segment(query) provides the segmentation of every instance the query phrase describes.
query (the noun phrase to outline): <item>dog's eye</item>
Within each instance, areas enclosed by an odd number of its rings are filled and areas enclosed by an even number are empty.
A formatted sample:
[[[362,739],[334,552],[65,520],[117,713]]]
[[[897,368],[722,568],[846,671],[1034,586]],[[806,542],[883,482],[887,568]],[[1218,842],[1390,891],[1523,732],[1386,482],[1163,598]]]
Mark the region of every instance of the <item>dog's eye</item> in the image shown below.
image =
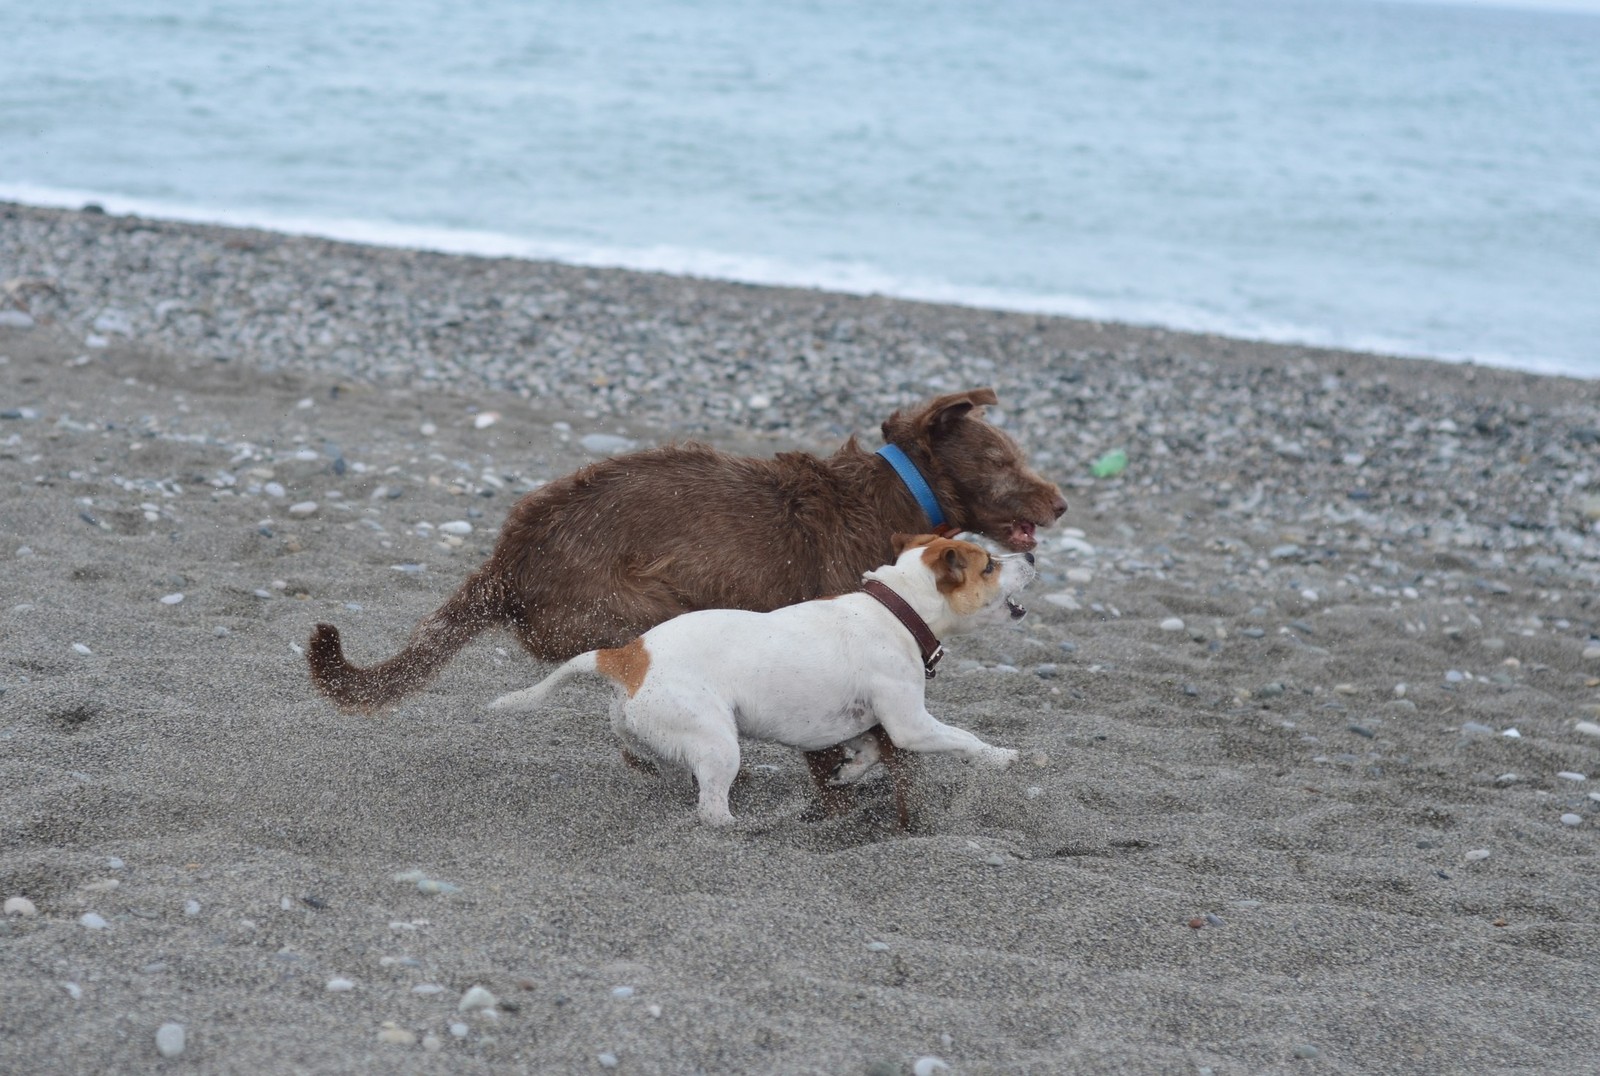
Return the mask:
[[[992,557],[988,559],[988,560],[981,574],[986,575],[991,574],[995,569],[996,565]]]

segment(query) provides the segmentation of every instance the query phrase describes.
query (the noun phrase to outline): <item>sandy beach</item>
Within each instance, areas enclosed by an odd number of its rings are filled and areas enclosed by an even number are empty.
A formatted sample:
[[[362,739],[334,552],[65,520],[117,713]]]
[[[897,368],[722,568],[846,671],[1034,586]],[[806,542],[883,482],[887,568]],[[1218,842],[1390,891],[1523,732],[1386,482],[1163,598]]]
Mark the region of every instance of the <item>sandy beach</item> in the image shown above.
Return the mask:
[[[373,248],[254,232],[0,204],[0,893],[0,1072],[201,1072],[1062,1073],[1575,1073],[1600,1070],[1593,992],[1600,951],[1600,382],[1025,315],[625,272]],[[1024,755],[999,775],[945,757],[920,759],[912,831],[896,833],[887,784],[870,783],[852,815],[818,822],[800,755],[749,743],[732,833],[698,827],[688,781],[638,775],[620,762],[598,685],[573,686],[538,715],[485,713],[483,704],[544,672],[501,635],[479,639],[427,690],[381,718],[340,715],[310,689],[301,648],[317,620],[339,624],[353,661],[387,657],[484,556],[515,497],[604,453],[691,437],[750,454],[833,449],[852,431],[873,447],[888,412],[944,390],[988,384],[1001,395],[995,415],[1065,492],[1072,508],[1043,538],[1025,621],[956,640],[929,695],[932,713]],[[182,1024],[182,1052],[163,1058],[156,1033]],[[1091,468],[1118,449],[1126,468],[1097,478]]]

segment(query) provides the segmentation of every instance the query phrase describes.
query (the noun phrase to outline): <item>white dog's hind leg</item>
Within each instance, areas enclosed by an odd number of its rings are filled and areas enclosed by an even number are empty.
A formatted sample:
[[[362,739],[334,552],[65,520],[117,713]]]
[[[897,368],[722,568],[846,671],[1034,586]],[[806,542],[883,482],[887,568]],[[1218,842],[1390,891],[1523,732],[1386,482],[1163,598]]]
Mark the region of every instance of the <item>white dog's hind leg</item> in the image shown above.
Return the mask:
[[[691,770],[699,786],[699,814],[702,821],[712,825],[728,825],[734,821],[729,806],[729,791],[739,772],[740,754],[736,721],[732,710],[719,700],[700,699],[689,702],[645,698],[642,694],[624,704],[624,719],[628,732],[661,758],[681,762]]]

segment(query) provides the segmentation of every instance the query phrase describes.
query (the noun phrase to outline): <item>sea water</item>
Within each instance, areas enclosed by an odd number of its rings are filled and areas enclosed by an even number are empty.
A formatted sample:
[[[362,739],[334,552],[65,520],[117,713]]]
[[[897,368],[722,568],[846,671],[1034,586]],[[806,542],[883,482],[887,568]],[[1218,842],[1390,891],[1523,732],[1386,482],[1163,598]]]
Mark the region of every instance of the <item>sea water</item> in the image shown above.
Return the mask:
[[[1600,375],[1600,2],[1509,6],[1357,0],[588,0],[565,3],[507,0],[69,0],[0,16],[0,198],[226,222],[435,249],[541,257],[1036,311]]]

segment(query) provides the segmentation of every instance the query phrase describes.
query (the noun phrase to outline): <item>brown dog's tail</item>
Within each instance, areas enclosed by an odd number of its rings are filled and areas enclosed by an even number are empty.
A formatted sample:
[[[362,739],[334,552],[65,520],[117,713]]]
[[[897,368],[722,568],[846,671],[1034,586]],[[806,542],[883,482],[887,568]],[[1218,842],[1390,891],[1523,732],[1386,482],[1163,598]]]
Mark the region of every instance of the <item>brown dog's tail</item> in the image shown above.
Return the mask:
[[[311,679],[315,687],[344,710],[370,713],[395,702],[428,684],[465,644],[486,628],[503,622],[508,614],[505,589],[497,574],[491,575],[487,565],[473,574],[445,604],[418,624],[402,652],[373,666],[358,667],[347,662],[342,650],[339,632],[332,624],[320,623],[313,630],[306,653]]]

